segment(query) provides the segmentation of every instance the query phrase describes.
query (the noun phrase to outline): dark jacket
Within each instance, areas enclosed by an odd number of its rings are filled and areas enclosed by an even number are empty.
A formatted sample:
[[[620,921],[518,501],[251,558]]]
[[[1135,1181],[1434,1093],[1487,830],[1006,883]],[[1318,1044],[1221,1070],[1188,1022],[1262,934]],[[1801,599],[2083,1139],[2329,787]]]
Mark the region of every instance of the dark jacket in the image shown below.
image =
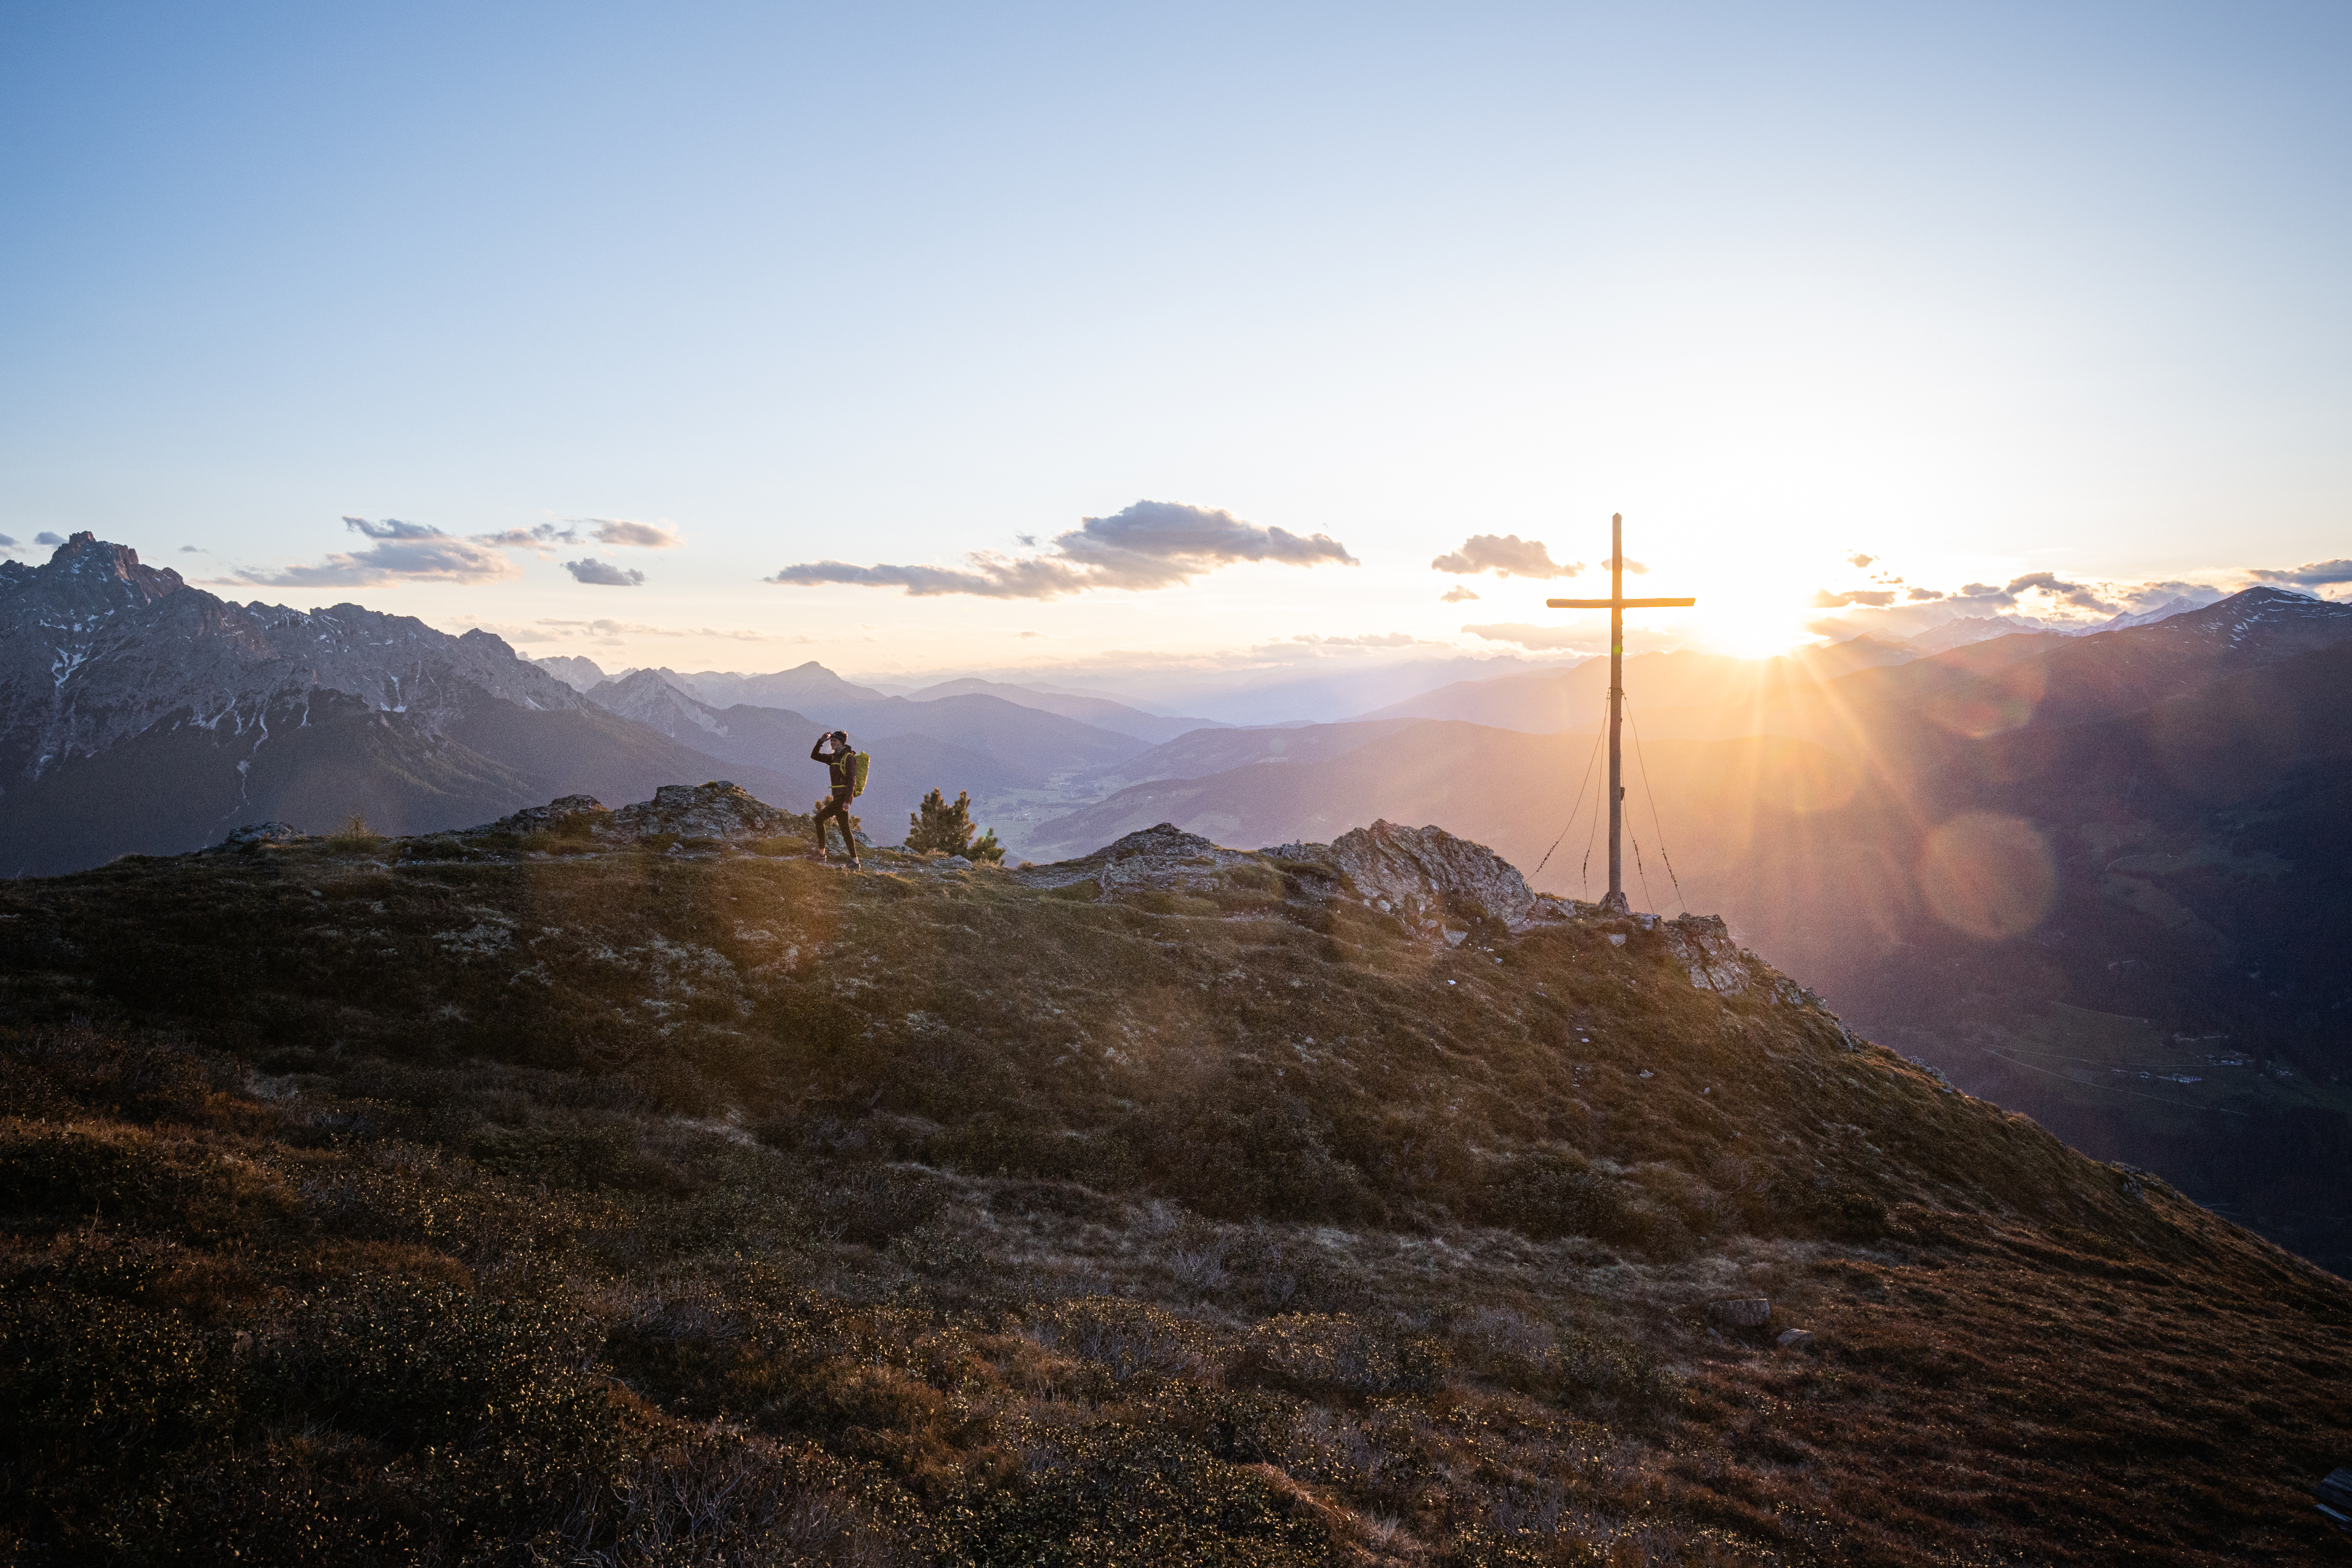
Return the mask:
[[[831,787],[838,792],[854,789],[855,782],[852,765],[856,753],[854,749],[845,747],[829,755],[823,753],[830,737],[824,737],[814,746],[810,754],[810,761],[825,763],[829,769]]]

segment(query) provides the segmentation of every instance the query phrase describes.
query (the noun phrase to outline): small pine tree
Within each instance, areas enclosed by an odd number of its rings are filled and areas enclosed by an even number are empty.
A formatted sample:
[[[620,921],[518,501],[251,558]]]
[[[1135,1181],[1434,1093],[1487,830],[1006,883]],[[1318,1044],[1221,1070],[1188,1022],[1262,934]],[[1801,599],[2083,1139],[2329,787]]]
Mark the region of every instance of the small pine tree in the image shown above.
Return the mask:
[[[945,801],[942,790],[934,787],[922,800],[919,812],[910,815],[907,848],[919,852],[933,850],[978,861],[1001,862],[1005,853],[991,829],[974,840],[968,791],[961,791],[952,805]]]

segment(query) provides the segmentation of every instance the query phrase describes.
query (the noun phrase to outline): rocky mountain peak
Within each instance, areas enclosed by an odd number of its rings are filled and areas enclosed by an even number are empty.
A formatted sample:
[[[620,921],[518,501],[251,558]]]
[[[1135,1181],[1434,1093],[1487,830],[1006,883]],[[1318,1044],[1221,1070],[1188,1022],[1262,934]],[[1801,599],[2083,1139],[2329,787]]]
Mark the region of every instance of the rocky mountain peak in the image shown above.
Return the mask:
[[[730,729],[709,707],[676,685],[665,671],[644,668],[619,679],[601,681],[583,693],[589,701],[610,712],[649,724],[666,733],[680,734],[682,723],[688,734],[696,731],[723,736]]]
[[[151,604],[188,586],[176,571],[144,566],[132,548],[98,540],[92,531],[78,531],[57,548],[48,563],[36,568],[11,562],[11,570],[0,574],[0,594],[37,595],[45,610],[60,611],[79,617]]]

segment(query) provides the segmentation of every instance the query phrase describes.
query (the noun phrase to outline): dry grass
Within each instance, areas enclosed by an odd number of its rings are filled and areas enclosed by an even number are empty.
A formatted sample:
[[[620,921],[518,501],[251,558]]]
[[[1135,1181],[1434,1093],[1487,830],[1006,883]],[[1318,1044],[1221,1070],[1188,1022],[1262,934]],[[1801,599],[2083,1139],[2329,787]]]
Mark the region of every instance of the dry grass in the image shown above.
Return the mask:
[[[1215,897],[1100,904],[1028,892],[1001,874],[853,877],[757,856],[661,852],[438,860],[406,840],[387,866],[323,847],[199,857],[0,888],[1,1384],[16,1419],[0,1442],[0,1543],[12,1560],[125,1562],[236,1550],[254,1561],[1954,1563],[2291,1561],[2328,1548],[2301,1489],[2344,1457],[2352,1291],[2149,1183],[2073,1155],[2030,1124],[1940,1088],[1811,1007],[1696,992],[1646,933],[1567,927],[1433,952],[1388,921],[1253,875]],[[1706,1300],[1770,1295],[1775,1321],[1749,1338],[1709,1327]],[[1821,1336],[1812,1353],[1772,1351],[1769,1331],[1799,1323]]]

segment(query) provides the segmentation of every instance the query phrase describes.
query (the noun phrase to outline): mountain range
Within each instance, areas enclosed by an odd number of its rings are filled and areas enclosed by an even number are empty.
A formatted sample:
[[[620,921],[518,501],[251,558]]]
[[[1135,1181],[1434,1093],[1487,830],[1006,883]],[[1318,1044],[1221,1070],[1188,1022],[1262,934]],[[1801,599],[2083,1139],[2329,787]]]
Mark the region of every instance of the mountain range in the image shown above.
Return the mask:
[[[635,799],[661,784],[711,776],[718,762],[596,706],[485,631],[457,636],[351,604],[310,611],[226,601],[86,532],[75,534],[41,567],[0,563],[0,870],[17,875],[68,871],[126,852],[170,853],[215,842],[237,824],[280,818],[319,830],[358,815],[383,831],[409,832],[484,820],[562,793]],[[775,773],[738,770],[746,787],[792,799],[798,785]]]

